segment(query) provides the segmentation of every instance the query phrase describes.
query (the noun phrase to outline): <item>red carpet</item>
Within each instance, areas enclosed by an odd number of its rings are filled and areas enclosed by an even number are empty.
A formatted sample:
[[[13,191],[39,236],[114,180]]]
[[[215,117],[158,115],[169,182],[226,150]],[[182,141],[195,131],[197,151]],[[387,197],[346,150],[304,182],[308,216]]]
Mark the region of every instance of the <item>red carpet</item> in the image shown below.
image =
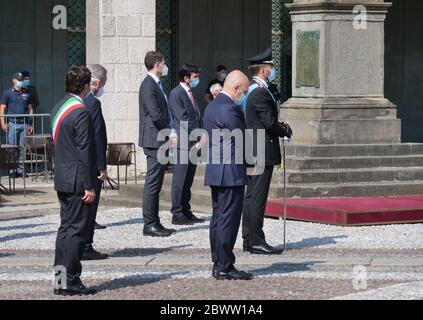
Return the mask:
[[[341,198],[309,199],[287,200],[287,215],[288,219],[313,222],[346,226],[372,225],[402,223],[412,223],[423,222],[423,196],[410,196],[406,197],[386,197],[364,198]],[[268,201],[266,209],[266,216],[271,217],[283,217],[284,204],[283,200]]]

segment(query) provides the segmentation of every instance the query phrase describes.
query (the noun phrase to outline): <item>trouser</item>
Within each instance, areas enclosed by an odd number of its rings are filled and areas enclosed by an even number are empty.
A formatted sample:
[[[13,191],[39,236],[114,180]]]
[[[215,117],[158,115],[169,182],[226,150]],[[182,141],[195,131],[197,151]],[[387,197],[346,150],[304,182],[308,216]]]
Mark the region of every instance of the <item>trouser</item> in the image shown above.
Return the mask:
[[[145,227],[150,227],[155,225],[160,224],[159,213],[159,195],[161,191],[165,174],[166,166],[160,163],[157,158],[157,150],[153,149],[144,149],[144,151],[147,156],[147,170],[145,182],[144,186],[143,201],[143,213],[144,223]]]
[[[8,124],[8,144],[13,145],[17,145],[21,147],[24,147],[24,140],[25,138],[28,134],[28,124],[21,124],[10,121]],[[23,172],[23,167],[21,164],[17,170],[17,173],[22,174]],[[22,163],[23,155],[21,151],[18,157],[19,162]],[[11,170],[10,173],[13,174],[15,170]]]
[[[92,214],[92,204],[86,204],[81,201],[83,194],[73,194],[58,192],[58,196],[61,207],[60,215],[61,223],[57,234],[55,256],[54,268],[64,268],[68,285],[78,284],[82,270],[82,266],[80,262],[82,257],[85,245],[88,240],[89,219]]]
[[[244,243],[248,244],[250,246],[266,245],[265,235],[263,231],[264,216],[267,200],[274,167],[272,166],[266,166],[263,174],[256,176],[249,176],[248,181],[243,210],[242,227],[242,231]]]
[[[233,251],[236,241],[237,235],[240,225],[242,210],[245,187],[241,186],[242,187],[211,187],[212,193],[213,212],[210,224],[210,239],[212,258],[218,272],[229,272],[234,269],[235,259]]]
[[[95,224],[96,220],[97,214],[100,198],[103,182],[99,180],[97,180],[96,191],[96,197],[94,202],[92,205],[92,214],[90,215],[88,223],[89,227],[89,232],[87,245],[92,245],[94,241]]]
[[[189,217],[193,215],[190,204],[191,196],[191,189],[194,179],[196,171],[197,166],[189,162],[188,164],[174,164],[173,167],[172,194],[172,207],[171,211],[174,217],[181,217],[185,216]]]

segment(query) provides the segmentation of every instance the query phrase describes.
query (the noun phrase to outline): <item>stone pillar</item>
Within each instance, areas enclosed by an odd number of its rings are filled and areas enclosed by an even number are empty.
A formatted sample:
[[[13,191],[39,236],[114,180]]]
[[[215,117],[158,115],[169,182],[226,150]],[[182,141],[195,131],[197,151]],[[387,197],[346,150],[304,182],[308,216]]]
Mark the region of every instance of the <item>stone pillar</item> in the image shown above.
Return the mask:
[[[109,142],[133,142],[138,146],[139,124],[139,108],[138,95],[140,83],[146,75],[147,71],[144,65],[144,58],[147,51],[154,50],[156,45],[155,38],[156,29],[155,18],[155,0],[89,0],[87,4],[87,64],[99,63],[109,70],[108,81],[102,101],[104,114],[107,127]],[[138,175],[145,171],[145,161],[141,149],[137,147]]]
[[[294,130],[294,139],[296,144],[357,144],[380,143],[399,143],[401,135],[401,122],[397,117],[396,106],[384,98],[384,23],[389,4],[379,0],[294,0],[292,4],[288,4],[293,24],[293,97],[284,104],[281,114],[282,118],[290,123]],[[360,30],[353,21],[363,17],[353,12],[357,5],[362,5],[367,11],[364,23],[358,22],[359,27],[366,27]]]

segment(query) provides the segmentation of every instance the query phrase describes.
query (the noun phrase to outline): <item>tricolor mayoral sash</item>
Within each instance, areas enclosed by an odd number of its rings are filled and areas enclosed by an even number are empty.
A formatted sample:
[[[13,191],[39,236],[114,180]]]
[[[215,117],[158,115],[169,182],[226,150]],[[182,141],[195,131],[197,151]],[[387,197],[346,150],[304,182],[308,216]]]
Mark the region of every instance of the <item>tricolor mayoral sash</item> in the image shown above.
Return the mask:
[[[60,128],[65,118],[71,114],[71,112],[77,109],[84,108],[84,107],[83,103],[76,98],[74,97],[69,98],[59,110],[55,116],[52,122],[52,131],[54,143],[55,144],[57,143],[57,139]]]

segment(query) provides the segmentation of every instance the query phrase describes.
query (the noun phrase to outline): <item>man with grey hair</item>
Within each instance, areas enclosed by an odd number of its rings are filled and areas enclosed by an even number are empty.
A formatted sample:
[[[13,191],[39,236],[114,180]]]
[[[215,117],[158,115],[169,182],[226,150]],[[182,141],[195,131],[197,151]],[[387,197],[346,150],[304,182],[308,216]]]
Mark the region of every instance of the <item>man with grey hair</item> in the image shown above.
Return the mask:
[[[213,97],[213,99],[215,99],[223,89],[222,85],[221,85],[218,83],[215,84],[210,87],[210,91]]]
[[[107,132],[105,123],[99,98],[104,94],[104,87],[107,81],[107,71],[103,66],[96,64],[88,66],[88,67],[92,74],[91,83],[91,91],[85,99],[84,104],[89,111],[92,119],[95,133],[96,156],[97,160],[96,166],[97,174],[96,197],[92,207],[93,212],[89,220],[89,240],[85,247],[85,248],[82,260],[97,260],[106,259],[108,256],[93,249],[94,229],[103,229],[107,228],[96,223],[96,219],[102,185],[104,181],[108,178],[106,157],[107,147]]]

